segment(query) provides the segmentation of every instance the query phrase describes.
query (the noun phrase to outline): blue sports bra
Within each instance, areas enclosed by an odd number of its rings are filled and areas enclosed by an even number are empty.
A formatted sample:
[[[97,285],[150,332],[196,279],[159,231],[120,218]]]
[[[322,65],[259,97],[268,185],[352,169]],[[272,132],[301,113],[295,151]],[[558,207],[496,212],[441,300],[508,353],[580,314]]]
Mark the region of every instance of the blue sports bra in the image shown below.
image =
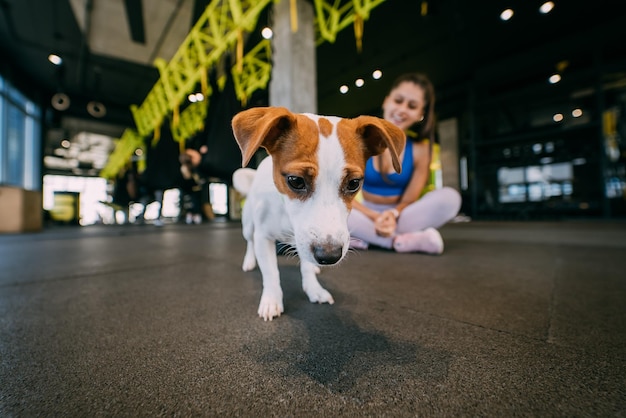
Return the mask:
[[[375,157],[368,159],[364,175],[363,190],[369,193],[382,196],[398,196],[403,193],[411,178],[413,170],[413,143],[410,139],[406,141],[404,156],[402,163],[402,171],[400,174],[396,173],[387,174],[385,180],[380,173],[374,168],[373,161]]]

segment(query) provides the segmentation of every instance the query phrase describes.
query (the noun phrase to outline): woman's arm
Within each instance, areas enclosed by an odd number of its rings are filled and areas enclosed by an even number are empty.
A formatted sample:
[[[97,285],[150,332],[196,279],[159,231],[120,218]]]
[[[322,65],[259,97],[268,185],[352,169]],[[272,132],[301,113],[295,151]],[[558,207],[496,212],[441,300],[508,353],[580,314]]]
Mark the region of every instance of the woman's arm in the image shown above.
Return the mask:
[[[357,210],[363,213],[364,214],[373,221],[375,221],[380,214],[377,212],[367,207],[360,202],[355,199],[352,202],[352,210]]]
[[[396,210],[400,212],[408,205],[418,200],[428,180],[430,172],[430,143],[427,141],[422,141],[413,144],[413,173],[410,181],[401,197],[399,202],[396,206]]]

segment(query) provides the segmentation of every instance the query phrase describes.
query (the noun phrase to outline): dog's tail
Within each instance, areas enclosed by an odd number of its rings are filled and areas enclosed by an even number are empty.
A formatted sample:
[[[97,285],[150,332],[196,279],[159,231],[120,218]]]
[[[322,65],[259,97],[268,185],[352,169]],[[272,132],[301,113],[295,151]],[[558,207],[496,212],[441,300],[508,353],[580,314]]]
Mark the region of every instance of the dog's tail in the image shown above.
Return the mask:
[[[242,168],[235,171],[232,178],[233,186],[239,193],[245,197],[248,193],[251,187],[256,171],[256,170],[248,168]]]

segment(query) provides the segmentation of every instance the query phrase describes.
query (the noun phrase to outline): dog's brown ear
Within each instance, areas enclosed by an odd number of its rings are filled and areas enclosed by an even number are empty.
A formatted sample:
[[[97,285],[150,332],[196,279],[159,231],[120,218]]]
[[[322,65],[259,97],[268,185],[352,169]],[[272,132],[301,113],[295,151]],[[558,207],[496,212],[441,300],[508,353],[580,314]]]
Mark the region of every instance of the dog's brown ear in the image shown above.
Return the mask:
[[[400,173],[402,168],[399,156],[404,148],[406,141],[406,135],[402,130],[393,124],[383,119],[371,116],[361,116],[354,119],[357,124],[357,134],[362,137],[369,154],[367,158],[380,154],[388,147],[392,157],[393,166],[396,172]]]
[[[233,118],[232,123],[233,133],[242,153],[242,166],[245,167],[249,162],[256,151],[262,146],[266,148],[270,147],[278,138],[281,135],[295,124],[295,115],[287,109],[283,107],[256,107],[240,112]]]

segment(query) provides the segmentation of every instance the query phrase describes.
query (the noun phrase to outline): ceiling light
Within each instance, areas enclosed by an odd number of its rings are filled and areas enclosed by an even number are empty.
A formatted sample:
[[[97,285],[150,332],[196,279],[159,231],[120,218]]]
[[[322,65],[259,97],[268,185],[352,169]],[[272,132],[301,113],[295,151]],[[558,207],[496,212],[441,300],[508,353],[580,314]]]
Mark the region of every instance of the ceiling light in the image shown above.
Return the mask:
[[[359,78],[355,80],[355,85],[358,87],[362,87],[364,84],[364,80],[361,78]]]
[[[546,14],[553,10],[554,6],[555,6],[554,2],[550,1],[546,1],[541,5],[539,9],[540,13],[545,14]]]
[[[551,84],[555,84],[559,82],[561,80],[561,76],[558,74],[553,74],[553,75],[549,77],[549,81]]]
[[[506,21],[508,21],[512,17],[514,13],[512,9],[505,9],[500,15],[501,20]]]
[[[48,57],[49,62],[50,62],[55,65],[61,65],[63,62],[62,58],[59,56],[55,54],[50,54]]]
[[[349,89],[347,85],[342,85],[339,90],[342,94],[346,94],[347,93]]]
[[[106,109],[105,105],[100,102],[96,101],[90,101],[87,105],[87,110],[90,115],[94,117],[100,118],[105,116],[106,114]]]
[[[188,98],[189,102],[193,103],[200,102],[204,100],[204,95],[201,93],[192,93],[188,95]]]
[[[271,39],[273,35],[273,33],[272,29],[268,27],[264,27],[261,32],[262,37],[265,39]]]
[[[572,116],[576,118],[581,117],[583,113],[582,109],[578,108],[572,110]]]
[[[553,116],[553,120],[556,122],[561,122],[564,118],[563,114],[559,113],[557,113]]]
[[[372,77],[377,80],[381,78],[382,76],[382,71],[380,70],[376,70],[372,72]]]
[[[52,97],[51,101],[52,107],[57,110],[62,111],[63,111],[69,108],[70,104],[70,99],[66,94],[62,93],[57,93]]]

